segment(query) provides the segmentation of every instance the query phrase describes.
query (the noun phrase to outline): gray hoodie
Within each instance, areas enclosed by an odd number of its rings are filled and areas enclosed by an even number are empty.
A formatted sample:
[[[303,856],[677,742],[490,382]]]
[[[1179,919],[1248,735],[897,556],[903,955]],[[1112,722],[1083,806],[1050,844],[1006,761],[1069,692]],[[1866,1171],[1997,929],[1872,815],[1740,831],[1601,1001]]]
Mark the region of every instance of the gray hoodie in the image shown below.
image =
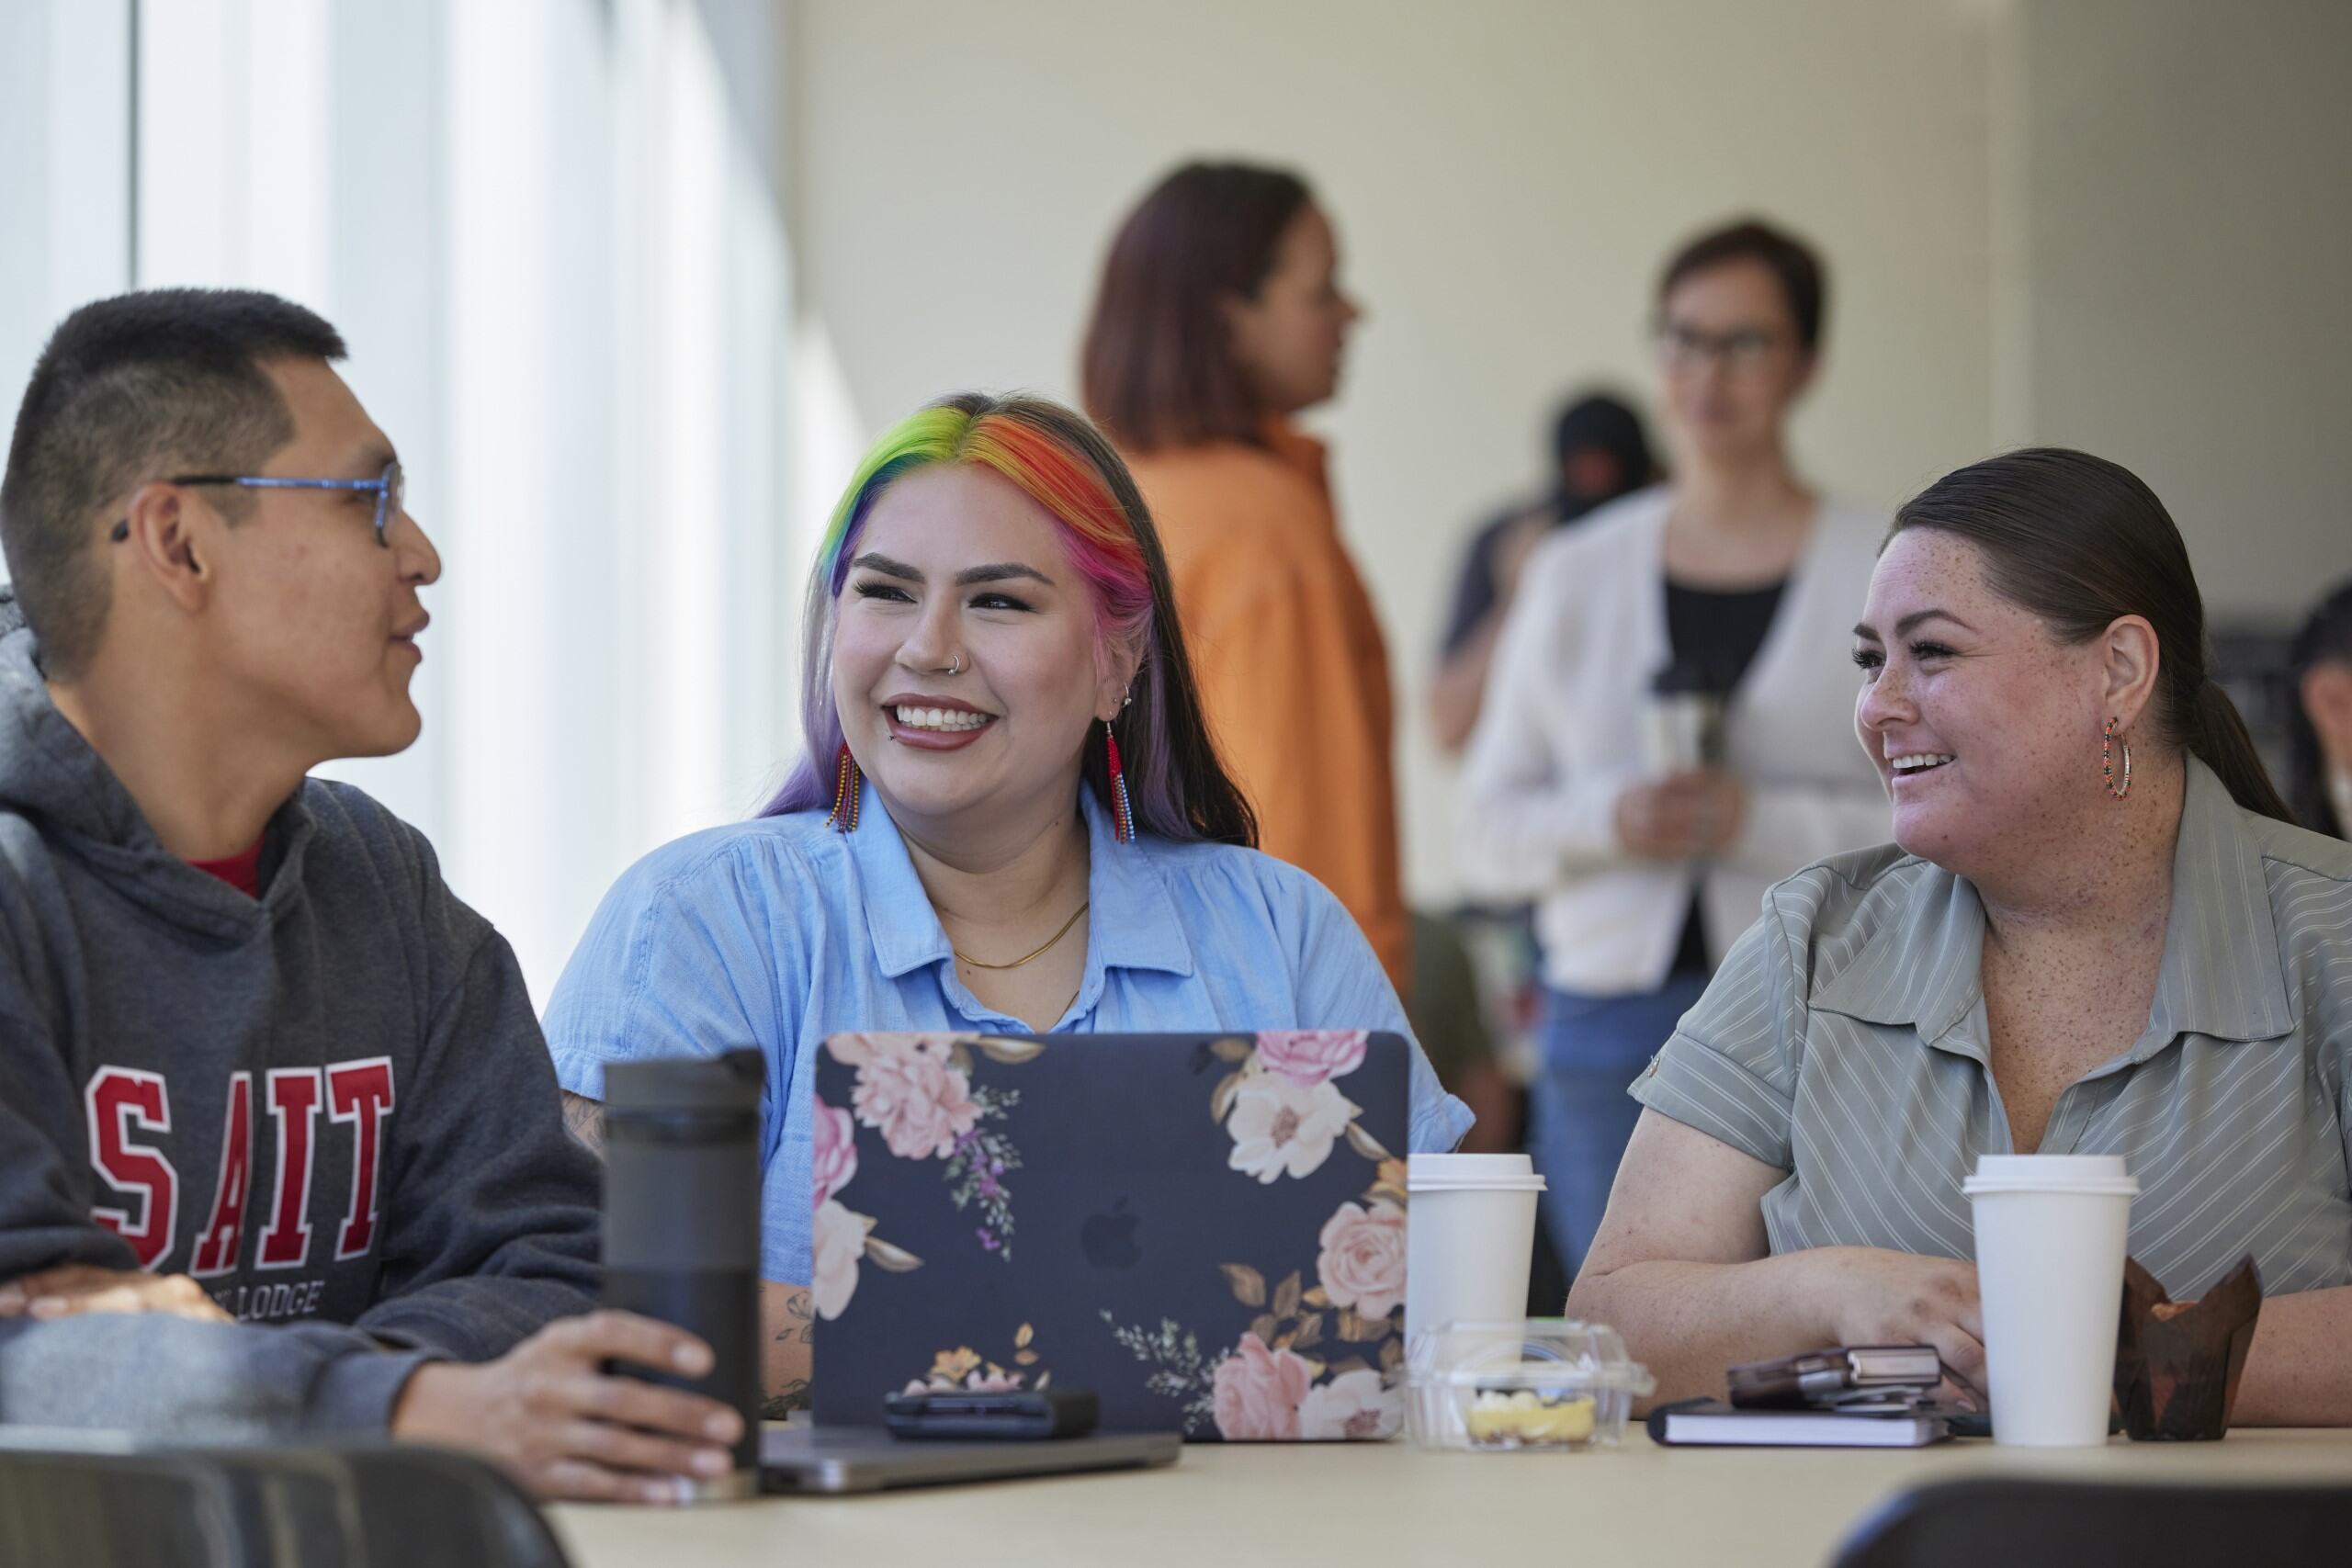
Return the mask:
[[[550,1320],[594,1305],[598,1243],[598,1170],[561,1126],[556,1081],[510,946],[448,891],[425,839],[355,787],[307,780],[269,821],[258,901],[165,852],[119,781],[51,703],[15,604],[0,592],[0,1280],[68,1260],[193,1275],[237,1324],[115,1316],[0,1324],[0,1421],[130,1427],[188,1440],[384,1427],[401,1382],[423,1359],[493,1359]]]

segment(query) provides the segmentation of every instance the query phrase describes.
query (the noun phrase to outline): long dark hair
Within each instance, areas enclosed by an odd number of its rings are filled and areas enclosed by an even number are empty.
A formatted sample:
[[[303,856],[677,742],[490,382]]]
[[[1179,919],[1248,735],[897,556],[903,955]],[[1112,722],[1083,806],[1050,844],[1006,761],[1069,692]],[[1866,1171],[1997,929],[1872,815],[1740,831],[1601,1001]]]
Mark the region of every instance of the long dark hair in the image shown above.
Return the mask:
[[[2299,693],[2304,675],[2316,664],[2332,660],[2352,665],[2352,581],[2337,587],[2313,612],[2295,639],[2290,656],[2291,681],[2288,727],[2289,764],[2288,798],[2305,827],[2340,838],[2352,838],[2352,824],[2339,819],[2327,788],[2326,761],[2316,731]]]
[[[901,421],[867,452],[838,504],[820,547],[808,589],[803,671],[804,754],[762,817],[829,805],[843,734],[831,687],[831,654],[838,600],[866,520],[879,496],[905,475],[935,466],[976,466],[1007,478],[1053,519],[1094,602],[1099,645],[1117,645],[1138,659],[1130,704],[1114,719],[1136,829],[1165,839],[1256,846],[1258,827],[1250,806],[1223,767],[1207,730],[1182,632],[1170,572],[1152,521],[1126,467],[1102,435],[1076,412],[1041,398],[970,393],[944,397]],[[1114,808],[1105,749],[1091,740],[1082,750],[1081,777],[1106,810]]]
[[[2119,465],[2074,449],[2033,447],[1985,459],[1941,478],[1899,510],[1888,536],[1922,527],[1964,538],[1983,551],[1988,582],[2002,596],[2039,616],[2064,643],[2086,643],[2123,615],[2140,615],[2154,627],[2160,648],[2158,683],[2152,707],[2154,731],[2211,766],[2241,807],[2290,824],[2297,820],[2276,789],[2233,701],[2210,677],[2203,604],[2184,542],[2163,503],[2141,479]]]
[[[1305,181],[1288,171],[1238,163],[1191,163],[1169,174],[1147,195],[1120,227],[1107,255],[1081,353],[1082,396],[1089,415],[1128,451],[1143,452],[1219,440],[1259,442],[1265,411],[1230,353],[1221,299],[1255,299],[1272,269],[1280,237],[1314,197]]]

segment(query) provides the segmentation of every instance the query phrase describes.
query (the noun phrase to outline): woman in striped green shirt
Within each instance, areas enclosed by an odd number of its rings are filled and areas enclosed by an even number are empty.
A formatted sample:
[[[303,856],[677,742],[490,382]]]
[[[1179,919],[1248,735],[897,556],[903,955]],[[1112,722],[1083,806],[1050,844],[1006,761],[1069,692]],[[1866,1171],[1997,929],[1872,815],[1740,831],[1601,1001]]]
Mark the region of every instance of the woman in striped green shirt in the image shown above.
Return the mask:
[[[1973,1378],[1984,1359],[1969,1213],[1960,1184],[1983,1153],[2122,1154],[2139,1182],[2130,1248],[2179,1300],[2199,1294],[2251,1254],[2268,1297],[2244,1377],[2237,1419],[2297,1426],[2352,1421],[2352,847],[2293,826],[2227,697],[2205,675],[2202,605],[2179,534],[2153,492],[2122,468],[2080,453],[2036,449],[1996,457],[1950,475],[1902,509],[1877,566],[1856,638],[1858,736],[1891,790],[1897,845],[1826,861],[1784,882],[1632,1090],[1645,1108],[1570,1309],[1614,1324],[1658,1374],[1660,1399],[1720,1390],[1727,1363],[1839,1343],[1925,1342]]]

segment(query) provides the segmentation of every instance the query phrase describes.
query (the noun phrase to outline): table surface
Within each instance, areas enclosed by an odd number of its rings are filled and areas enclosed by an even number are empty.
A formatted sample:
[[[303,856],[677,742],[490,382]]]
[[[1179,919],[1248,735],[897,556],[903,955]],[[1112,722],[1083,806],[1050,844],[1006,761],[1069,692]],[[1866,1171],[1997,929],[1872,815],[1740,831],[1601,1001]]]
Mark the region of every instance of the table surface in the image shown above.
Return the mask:
[[[2219,1444],[2134,1444],[2114,1438],[2105,1449],[2026,1451],[1973,1440],[1913,1450],[1663,1449],[1634,1432],[1619,1450],[1575,1453],[1427,1453],[1407,1444],[1192,1445],[1170,1469],[1016,1481],[845,1497],[779,1498],[690,1509],[568,1506],[548,1514],[578,1568],[669,1563],[830,1568],[932,1561],[964,1568],[1034,1568],[1062,1562],[1114,1563],[1120,1568],[1461,1562],[1473,1552],[1499,1562],[1567,1562],[1579,1553],[1618,1562],[1825,1566],[1851,1528],[1896,1490],[1932,1480],[1991,1473],[2149,1483],[2352,1482],[2352,1431],[2240,1430]]]

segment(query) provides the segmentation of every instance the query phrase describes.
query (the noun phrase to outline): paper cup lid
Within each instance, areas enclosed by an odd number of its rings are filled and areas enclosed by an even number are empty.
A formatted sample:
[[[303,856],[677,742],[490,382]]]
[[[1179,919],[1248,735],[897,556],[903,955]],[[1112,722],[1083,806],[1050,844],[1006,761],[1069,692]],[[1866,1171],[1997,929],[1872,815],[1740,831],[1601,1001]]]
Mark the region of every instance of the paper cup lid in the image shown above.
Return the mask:
[[[1454,1190],[1546,1191],[1545,1178],[1533,1172],[1531,1156],[1524,1153],[1502,1154],[1451,1154],[1431,1153],[1408,1155],[1408,1192],[1434,1192]]]
[[[1963,1181],[1963,1193],[1971,1196],[2000,1192],[2054,1192],[2132,1196],[2140,1190],[2136,1179],[2130,1176],[2121,1156],[1989,1155],[1980,1156],[1975,1173]]]
[[[1418,1182],[1423,1179],[1489,1179],[1498,1177],[1529,1177],[1534,1174],[1531,1156],[1525,1152],[1495,1154],[1418,1153],[1408,1155],[1408,1179]]]
[[[1546,1180],[1542,1175],[1509,1178],[1449,1179],[1436,1180],[1415,1179],[1409,1182],[1408,1191],[1411,1194],[1433,1194],[1448,1192],[1494,1192],[1515,1191],[1544,1192],[1548,1190]]]

